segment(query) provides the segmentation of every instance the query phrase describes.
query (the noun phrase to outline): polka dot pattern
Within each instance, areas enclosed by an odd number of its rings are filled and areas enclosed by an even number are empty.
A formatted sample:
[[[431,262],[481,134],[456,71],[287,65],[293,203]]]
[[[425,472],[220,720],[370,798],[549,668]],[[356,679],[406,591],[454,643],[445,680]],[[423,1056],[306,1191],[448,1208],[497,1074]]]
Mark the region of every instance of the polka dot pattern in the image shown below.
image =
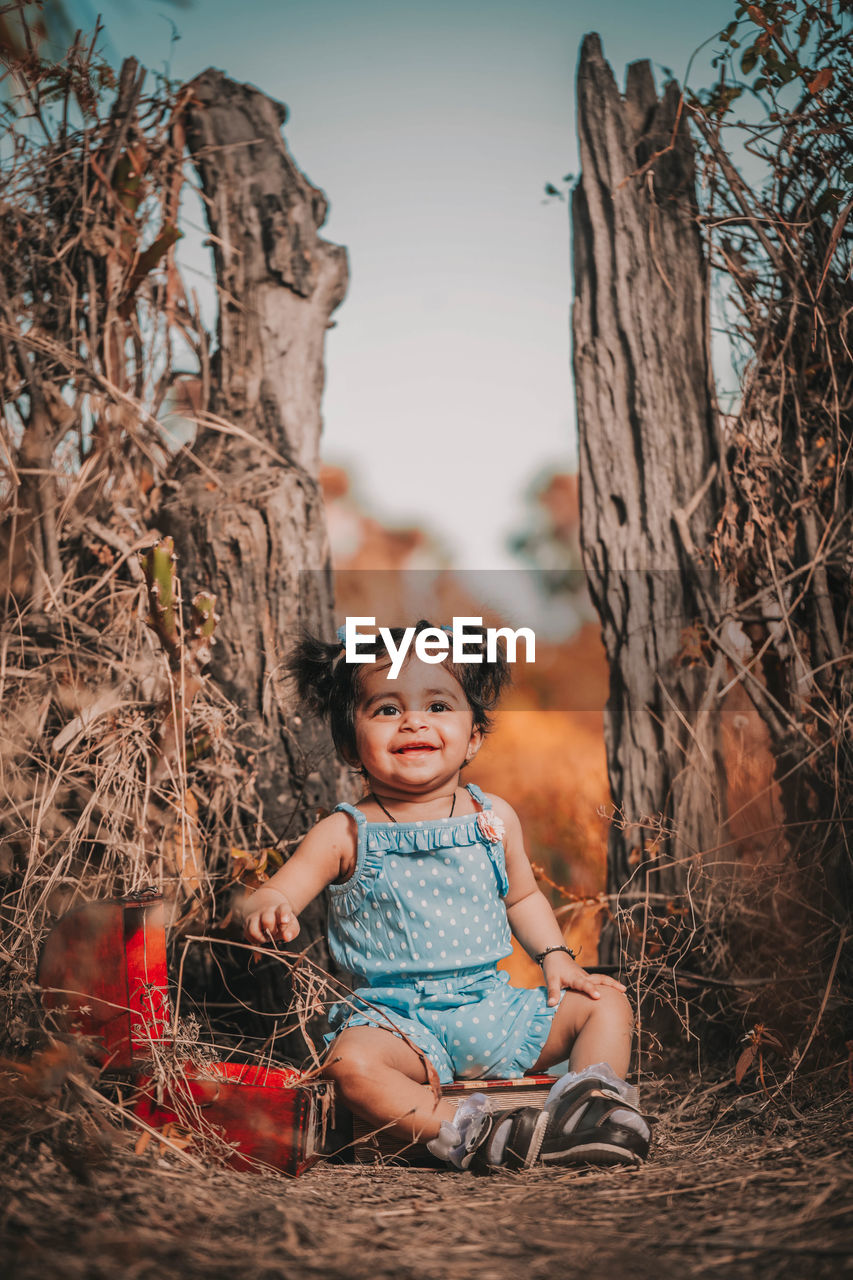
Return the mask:
[[[411,824],[367,823],[360,810],[341,804],[358,826],[358,849],[355,873],[346,884],[329,887],[329,944],[334,960],[353,977],[354,999],[330,1009],[331,1039],[346,1025],[384,1025],[402,1032],[432,1060],[443,1084],[455,1078],[505,1078],[521,1074],[537,1060],[555,1012],[547,1007],[545,989],[513,989],[494,963],[512,950],[503,898],[508,890],[502,844],[488,844],[476,824],[476,814]],[[479,806],[489,807],[478,787],[467,788]]]
[[[359,835],[356,871],[347,883],[330,887],[329,948],[340,967],[352,975],[355,984],[386,982],[395,976],[411,977],[421,973],[452,973],[493,962],[511,952],[510,934],[502,896],[507,891],[503,846],[486,842],[476,823],[476,814],[413,824],[368,823],[360,810],[345,805],[337,806],[355,818]],[[470,788],[477,803],[486,804],[477,788]]]
[[[545,988],[517,989],[507,984],[506,975],[491,965],[453,977],[425,976],[394,987],[365,986],[352,994],[356,1012],[349,1003],[332,1007],[329,1020],[337,1030],[327,1037],[328,1042],[346,1025],[382,1025],[402,1033],[427,1055],[437,1069],[441,1083],[468,1078],[509,1078],[521,1075],[535,1063],[549,1032],[555,1010],[547,1008]],[[359,1009],[359,996],[370,1003]]]

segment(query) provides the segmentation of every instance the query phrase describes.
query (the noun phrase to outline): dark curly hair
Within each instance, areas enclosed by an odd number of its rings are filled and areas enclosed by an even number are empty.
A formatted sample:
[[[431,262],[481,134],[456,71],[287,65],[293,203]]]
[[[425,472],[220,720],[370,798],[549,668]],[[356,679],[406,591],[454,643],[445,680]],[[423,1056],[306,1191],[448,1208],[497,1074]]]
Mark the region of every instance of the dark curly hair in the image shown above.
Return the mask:
[[[291,652],[287,666],[295,678],[300,696],[309,709],[328,721],[336,749],[343,760],[350,765],[357,763],[355,728],[355,713],[360,695],[363,663],[349,663],[344,660],[345,647],[341,641],[327,642],[306,633]],[[491,714],[503,689],[511,680],[508,664],[500,647],[494,661],[486,661],[484,643],[479,645],[466,641],[466,649],[469,654],[481,652],[482,662],[454,663],[449,655],[444,661],[445,669],[454,676],[462,688],[473,714],[473,726],[485,735],[492,727]],[[366,637],[360,639],[360,651],[368,658],[371,653],[379,660],[384,655],[391,657],[378,632],[371,646]],[[415,633],[406,660],[414,651],[414,640],[421,631],[437,629],[431,622],[421,618],[415,625]],[[394,645],[399,646],[405,633],[404,627],[389,628]]]

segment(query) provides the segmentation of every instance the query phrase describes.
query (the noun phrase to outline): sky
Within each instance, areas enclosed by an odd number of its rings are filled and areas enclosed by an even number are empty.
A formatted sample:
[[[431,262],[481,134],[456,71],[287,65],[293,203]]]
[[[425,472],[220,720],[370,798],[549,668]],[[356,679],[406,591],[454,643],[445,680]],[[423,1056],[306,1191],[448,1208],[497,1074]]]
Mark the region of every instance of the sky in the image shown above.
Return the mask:
[[[573,82],[581,38],[596,29],[620,84],[627,62],[647,57],[682,79],[692,51],[730,21],[735,1],[602,0],[596,5],[568,0],[429,0],[245,0],[197,0],[188,8],[170,7],[161,0],[101,0],[99,5],[115,57],[133,55],[150,68],[186,80],[211,65],[256,86],[289,106],[284,136],[297,164],[331,201],[324,236],[348,248],[351,278],[348,294],[328,335],[322,456],[351,470],[357,493],[370,513],[390,523],[422,525],[438,538],[460,569],[505,569],[516,565],[506,543],[526,523],[525,494],[549,468],[573,469],[577,459],[570,353],[571,272],[568,203],[546,198],[543,186],[577,170]],[[690,82],[708,77],[706,53]]]

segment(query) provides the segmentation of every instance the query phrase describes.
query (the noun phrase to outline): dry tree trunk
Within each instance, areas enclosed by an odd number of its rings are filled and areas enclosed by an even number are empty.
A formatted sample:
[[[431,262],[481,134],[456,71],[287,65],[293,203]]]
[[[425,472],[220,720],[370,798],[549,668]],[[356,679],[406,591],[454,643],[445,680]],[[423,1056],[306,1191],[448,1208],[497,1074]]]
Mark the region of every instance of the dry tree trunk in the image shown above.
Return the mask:
[[[693,853],[716,846],[725,817],[712,702],[726,667],[722,656],[707,667],[700,619],[716,589],[708,577],[699,582],[691,562],[691,537],[703,547],[717,509],[718,442],[710,373],[706,273],[697,221],[693,149],[684,121],[678,117],[679,91],[672,83],[658,102],[649,62],[631,64],[623,98],[595,34],[582,45],[578,77],[578,122],[582,176],[572,198],[575,299],[573,317],[574,365],[580,444],[581,537],[590,587],[600,618],[611,675],[605,725],[609,778],[617,819],[611,827],[608,852],[609,886],[624,907],[683,888]],[[618,940],[613,929],[604,947],[612,959]]]
[[[263,846],[302,834],[314,821],[317,809],[333,807],[340,774],[326,734],[310,721],[302,725],[283,677],[283,662],[302,625],[328,636],[332,628],[332,576],[318,472],[325,330],[348,285],[346,251],[317,235],[326,215],[326,198],[296,169],[280,134],[286,110],[252,87],[235,83],[210,69],[189,85],[193,97],[186,116],[188,145],[201,180],[213,245],[219,298],[218,352],[212,371],[208,420],[189,456],[179,466],[160,523],[174,537],[185,594],[212,585],[221,617],[210,671],[241,711],[249,727],[244,742],[254,766],[255,791],[261,802],[263,821],[247,837]],[[308,955],[327,964],[323,903],[303,913],[299,947],[313,943]],[[271,986],[261,1003],[282,1010],[287,1002],[280,965],[266,971]],[[298,1036],[284,1044],[297,1057]]]

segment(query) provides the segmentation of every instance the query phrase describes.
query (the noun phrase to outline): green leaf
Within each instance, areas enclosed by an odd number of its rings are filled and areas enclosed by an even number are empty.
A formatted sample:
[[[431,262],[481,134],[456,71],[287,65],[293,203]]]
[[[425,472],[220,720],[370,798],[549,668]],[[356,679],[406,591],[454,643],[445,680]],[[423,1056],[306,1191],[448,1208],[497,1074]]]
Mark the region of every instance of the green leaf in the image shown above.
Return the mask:
[[[741,58],[741,70],[743,74],[748,75],[754,68],[758,59],[758,52],[754,44],[745,50]]]
[[[841,201],[844,193],[836,189],[830,188],[821,195],[815,207],[815,211],[818,216],[831,210],[834,212]]]

